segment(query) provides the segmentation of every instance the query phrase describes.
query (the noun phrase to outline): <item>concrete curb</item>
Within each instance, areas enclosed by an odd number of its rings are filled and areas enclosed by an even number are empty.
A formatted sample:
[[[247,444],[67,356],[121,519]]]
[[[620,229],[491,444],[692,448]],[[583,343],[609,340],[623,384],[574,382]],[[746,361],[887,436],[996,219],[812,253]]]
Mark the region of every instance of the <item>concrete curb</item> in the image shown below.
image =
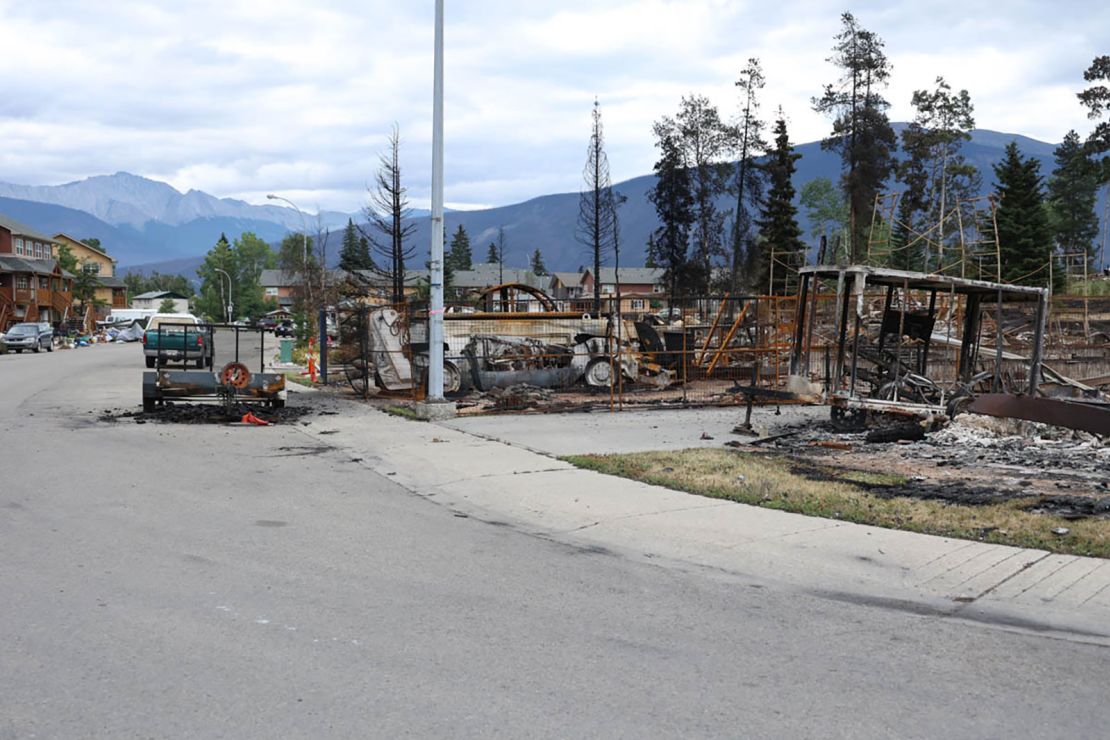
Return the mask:
[[[697,496],[579,469],[546,455],[437,424],[416,424],[364,407],[351,406],[351,411],[301,429],[319,442],[357,452],[366,467],[397,482],[411,491],[472,517],[509,524],[530,535],[660,563],[778,585],[841,600],[1110,645],[1110,561],[952,539],[827,520]]]

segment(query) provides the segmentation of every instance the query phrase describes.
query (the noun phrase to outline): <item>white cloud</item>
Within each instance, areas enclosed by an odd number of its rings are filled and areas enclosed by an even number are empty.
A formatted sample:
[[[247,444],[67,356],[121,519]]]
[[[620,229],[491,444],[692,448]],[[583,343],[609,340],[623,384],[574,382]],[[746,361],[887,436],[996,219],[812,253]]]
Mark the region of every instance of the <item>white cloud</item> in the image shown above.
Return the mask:
[[[257,201],[275,189],[324,208],[353,211],[360,208],[390,127],[397,122],[403,137],[403,164],[414,205],[427,203],[430,150],[432,4],[353,0],[313,4],[297,0],[180,0],[176,3],[66,0],[0,1],[5,43],[0,72],[7,84],[0,105],[0,179],[31,184],[57,183],[121,169],[166,180],[175,186]],[[734,80],[749,56],[761,57],[767,77],[763,113],[784,105],[796,142],[825,135],[829,122],[811,111],[809,101],[836,73],[826,61],[842,8],[830,0],[789,0],[776,4],[714,0],[533,0],[459,0],[447,3],[447,196],[456,207],[502,204],[579,186],[593,98],[601,98],[614,179],[646,174],[655,159],[650,123],[675,110],[682,94],[707,94],[728,118],[736,111]],[[895,70],[888,93],[893,119],[909,118],[909,96],[942,73],[954,87],[970,90],[979,126],[1057,141],[1069,129],[1090,130],[1074,95],[1110,24],[1110,9],[1094,0],[1050,4],[1019,0],[1000,12],[996,2],[942,0],[924,5],[864,0],[854,10],[861,23],[882,37]]]

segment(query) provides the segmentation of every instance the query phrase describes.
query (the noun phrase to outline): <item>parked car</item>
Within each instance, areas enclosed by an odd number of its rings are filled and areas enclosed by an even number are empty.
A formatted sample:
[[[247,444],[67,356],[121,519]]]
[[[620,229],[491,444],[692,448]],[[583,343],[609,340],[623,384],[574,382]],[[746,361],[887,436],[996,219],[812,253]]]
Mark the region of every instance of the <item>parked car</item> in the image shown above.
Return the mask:
[[[144,353],[147,367],[151,368],[171,362],[181,362],[186,365],[190,362],[195,362],[197,368],[212,367],[214,350],[210,328],[205,328],[195,316],[187,314],[156,314],[150,318],[143,337]]]
[[[29,323],[17,323],[4,334],[4,342],[10,350],[20,354],[25,348],[37,353],[44,349],[51,353],[53,349],[53,330],[49,323]]]
[[[287,319],[280,322],[274,329],[274,333],[276,337],[291,337],[295,336],[296,330],[296,326],[292,320]]]

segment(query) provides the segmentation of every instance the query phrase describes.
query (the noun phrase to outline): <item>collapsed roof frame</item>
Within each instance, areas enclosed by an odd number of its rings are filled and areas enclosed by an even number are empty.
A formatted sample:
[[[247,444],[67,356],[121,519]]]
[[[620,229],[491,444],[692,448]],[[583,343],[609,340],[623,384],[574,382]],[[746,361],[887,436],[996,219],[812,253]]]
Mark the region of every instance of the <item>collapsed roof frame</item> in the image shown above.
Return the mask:
[[[901,290],[902,309],[897,313],[897,350],[901,350],[908,313],[905,308],[909,291],[916,290],[929,292],[928,314],[924,322],[930,333],[924,339],[924,350],[916,373],[926,377],[932,323],[936,318],[936,296],[947,294],[955,301],[959,295],[965,298],[965,313],[960,343],[957,380],[966,383],[971,380],[980,344],[983,304],[993,302],[997,308],[996,320],[994,390],[1000,387],[1003,349],[1001,306],[1006,303],[1036,303],[1033,352],[1030,360],[1027,393],[1034,396],[1042,376],[1041,368],[1048,299],[1048,289],[861,265],[844,266],[807,266],[799,270],[800,281],[790,364],[790,375],[808,375],[815,324],[819,280],[836,280],[836,360],[829,386],[830,399],[860,401],[856,391],[859,374],[859,351],[865,292],[869,286],[885,286],[886,294],[878,348],[881,353],[887,332],[886,322],[895,315],[890,313],[895,291]],[[851,365],[847,392],[842,389],[846,363],[850,360]],[[895,383],[896,387],[899,361],[895,365]],[[849,324],[853,327],[849,351]],[[850,317],[850,308],[854,302],[855,308]]]

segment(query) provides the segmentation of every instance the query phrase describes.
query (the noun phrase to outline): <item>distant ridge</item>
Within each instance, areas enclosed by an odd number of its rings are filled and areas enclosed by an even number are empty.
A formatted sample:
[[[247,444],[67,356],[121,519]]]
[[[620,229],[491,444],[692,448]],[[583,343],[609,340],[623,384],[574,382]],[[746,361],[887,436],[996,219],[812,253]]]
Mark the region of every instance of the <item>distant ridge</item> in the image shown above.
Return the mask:
[[[124,172],[53,186],[27,186],[0,182],[0,210],[41,230],[99,237],[125,270],[173,272],[192,276],[204,255],[223,232],[231,239],[248,230],[273,243],[302,226],[300,216],[292,209],[274,205],[254,205],[193,190],[183,194],[167,184]],[[514,266],[525,266],[533,250],[540,249],[550,270],[572,270],[589,261],[585,250],[575,238],[579,193],[572,192],[539,196],[520,203],[474,211],[450,211],[445,215],[448,236],[461,224],[469,231],[475,257],[481,257],[502,226],[507,240],[506,261]],[[621,209],[622,263],[642,265],[647,237],[658,225],[654,209],[646,197],[655,181],[651,174],[616,183],[614,187],[628,198]],[[1051,173],[1054,145],[1023,136],[977,129],[963,149],[965,156],[982,172],[984,193],[994,187],[992,165],[1001,159],[1005,145],[1015,140],[1024,154],[1039,159],[1043,175]],[[797,186],[818,177],[839,178],[841,165],[835,153],[823,151],[818,141],[796,145],[801,154],[795,179]],[[422,268],[427,257],[428,231],[427,211],[414,211],[416,229],[411,242],[419,250],[413,264]],[[334,231],[341,229],[352,215],[328,211],[324,223]],[[360,214],[352,214],[356,221],[364,221]],[[337,260],[338,247],[330,251]],[[725,197],[720,205],[730,207]],[[894,124],[899,131],[906,124]]]

